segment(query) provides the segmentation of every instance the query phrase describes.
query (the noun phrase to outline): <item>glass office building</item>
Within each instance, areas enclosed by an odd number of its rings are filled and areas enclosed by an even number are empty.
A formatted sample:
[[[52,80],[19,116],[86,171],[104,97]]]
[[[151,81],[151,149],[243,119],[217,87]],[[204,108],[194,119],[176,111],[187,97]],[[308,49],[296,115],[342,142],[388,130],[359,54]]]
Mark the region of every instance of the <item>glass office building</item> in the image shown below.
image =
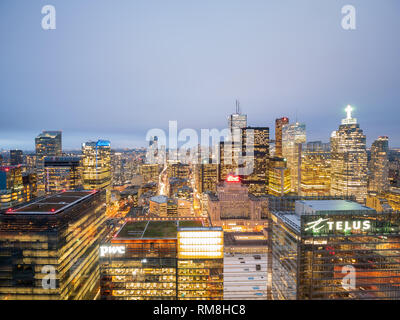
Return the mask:
[[[44,194],[45,187],[44,166],[44,158],[47,156],[62,156],[62,131],[44,131],[35,138],[36,160],[37,186],[38,191],[40,195]]]
[[[103,191],[85,191],[79,192],[68,191],[45,197],[32,202],[8,209],[0,214],[0,300],[40,300],[93,299],[99,288],[99,263],[98,253],[100,241],[105,237],[106,229],[103,224],[105,220],[105,195]],[[52,286],[51,274],[55,282]]]
[[[101,300],[165,300],[188,299],[222,299],[223,285],[223,242],[217,236],[222,236],[222,229],[215,230],[211,228],[202,227],[202,223],[198,221],[166,220],[136,221],[127,222],[111,240],[102,244],[99,252],[101,264]]]
[[[272,236],[270,246],[272,261],[272,299],[400,299],[400,222],[397,214],[379,214],[374,210],[351,201],[343,200],[315,200],[313,201],[296,201],[294,211],[278,211],[272,212]]]
[[[83,187],[88,190],[95,189],[108,188],[111,184],[111,146],[109,141],[103,140],[99,140],[96,142],[87,142],[82,145],[82,154],[83,152],[82,165],[83,169],[82,178]]]
[[[223,300],[223,278],[224,238],[222,228],[218,227],[202,228],[194,227],[196,228],[178,228],[178,239],[177,244],[178,254],[178,299],[183,300]]]
[[[44,161],[45,181],[45,191],[49,194],[59,192],[63,190],[73,190],[78,188],[82,188],[81,172],[80,157],[45,157]]]

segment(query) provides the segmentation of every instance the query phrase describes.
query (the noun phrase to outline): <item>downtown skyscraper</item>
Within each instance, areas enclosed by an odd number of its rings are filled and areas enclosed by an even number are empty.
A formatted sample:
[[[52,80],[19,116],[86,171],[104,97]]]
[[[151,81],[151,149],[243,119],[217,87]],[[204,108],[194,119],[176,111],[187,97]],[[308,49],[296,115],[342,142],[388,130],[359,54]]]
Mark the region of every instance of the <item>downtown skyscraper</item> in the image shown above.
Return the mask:
[[[283,125],[288,124],[289,122],[289,118],[285,117],[281,117],[283,118],[276,119],[275,122],[275,157],[282,157],[282,131]]]
[[[84,189],[88,190],[95,189],[108,188],[111,184],[111,151],[110,142],[105,140],[99,140],[96,142],[87,142],[82,145],[82,149],[83,157],[82,161],[83,171],[82,181]]]
[[[268,177],[269,142],[269,127],[246,127],[242,129],[242,157],[244,157],[244,164],[241,164],[248,168],[249,173],[242,176],[242,183],[249,187],[249,193],[256,195],[264,195],[267,193]]]
[[[37,187],[38,195],[43,195],[45,191],[44,161],[44,157],[57,157],[62,156],[62,131],[44,131],[35,138],[36,158]]]
[[[241,113],[239,103],[240,102],[236,101],[236,108],[235,113],[231,114],[228,119],[228,124],[230,136],[224,142],[220,142],[219,149],[219,157],[220,161],[219,172],[219,180],[221,181],[225,180],[227,176],[231,173],[238,174],[238,168],[242,159],[241,155],[242,147],[241,145],[242,135],[241,133],[243,128],[247,127],[247,115]]]
[[[331,138],[331,195],[354,196],[358,202],[363,203],[367,195],[368,171],[368,162],[366,148],[366,137],[356,119],[352,117],[352,106],[347,106],[346,110],[347,116],[342,122],[337,131],[333,131]]]
[[[284,124],[282,128],[282,153],[283,157],[287,160],[287,166],[290,170],[291,182],[291,191],[298,194],[300,193],[301,177],[301,164],[302,144],[306,142],[306,128],[305,124],[300,123],[296,122],[291,124]]]
[[[389,164],[388,155],[389,149],[387,136],[381,136],[376,140],[374,141],[371,147],[370,173],[368,190],[373,192],[380,193],[387,191],[389,188]]]

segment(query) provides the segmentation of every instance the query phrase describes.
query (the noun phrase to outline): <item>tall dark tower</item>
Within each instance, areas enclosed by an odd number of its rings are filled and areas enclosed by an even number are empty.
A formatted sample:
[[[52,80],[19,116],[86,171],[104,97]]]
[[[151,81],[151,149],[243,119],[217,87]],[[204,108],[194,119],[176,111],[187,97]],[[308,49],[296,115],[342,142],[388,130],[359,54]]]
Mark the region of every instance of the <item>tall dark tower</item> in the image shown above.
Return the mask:
[[[289,118],[285,117],[282,118],[276,119],[275,126],[275,156],[278,157],[282,157],[282,126],[289,123]]]

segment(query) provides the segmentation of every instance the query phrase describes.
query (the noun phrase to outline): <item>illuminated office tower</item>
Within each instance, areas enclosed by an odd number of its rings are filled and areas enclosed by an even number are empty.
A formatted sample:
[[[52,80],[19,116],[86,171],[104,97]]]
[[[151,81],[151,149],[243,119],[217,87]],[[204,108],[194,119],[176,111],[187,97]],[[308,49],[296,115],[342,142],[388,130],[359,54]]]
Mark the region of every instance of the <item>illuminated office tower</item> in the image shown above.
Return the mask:
[[[400,190],[399,188],[392,187],[389,191],[385,192],[384,195],[392,209],[396,211],[400,211]]]
[[[301,183],[300,196],[330,196],[331,176],[331,162],[330,147],[329,143],[322,143],[320,140],[315,142],[310,142],[302,146],[301,175]]]
[[[358,202],[363,203],[367,196],[368,170],[368,163],[366,149],[366,138],[356,119],[352,117],[352,106],[346,107],[347,117],[343,120],[338,130],[333,132],[331,136],[331,194],[336,195],[355,196]]]
[[[106,188],[110,186],[111,182],[110,152],[111,152],[110,142],[105,140],[99,140],[96,142],[87,142],[82,145],[82,151],[83,155],[82,162],[83,172],[83,176],[82,180],[84,189],[88,190]]]
[[[209,192],[216,193],[216,188],[218,181],[218,165],[212,163],[206,159],[202,163],[195,165],[195,185],[198,193]]]
[[[273,157],[269,159],[268,170],[268,194],[280,197],[285,195],[289,193],[291,189],[291,180],[290,171],[287,167],[286,159],[277,157]]]
[[[333,300],[337,299],[362,300],[398,300],[400,296],[400,289],[398,285],[400,278],[399,260],[400,256],[400,223],[398,215],[389,215],[378,213],[374,210],[356,202],[344,200],[297,200],[293,209],[275,211],[271,210],[272,221],[269,246],[269,254],[271,258],[272,283],[271,298],[275,300]]]
[[[179,162],[177,163],[168,163],[167,168],[167,174],[168,178],[174,177],[182,179],[189,179],[190,175],[190,167],[188,164],[184,164]]]
[[[24,164],[22,168],[23,172],[28,173],[32,173],[36,174],[36,155],[34,154],[25,154],[24,157]]]
[[[126,223],[113,238],[101,245],[99,253],[101,263],[100,294],[102,300],[165,300],[188,299],[194,300],[203,299],[223,299],[223,233],[221,228],[207,228],[199,221],[192,220],[182,221],[172,220],[131,221]]]
[[[384,136],[380,137],[374,141],[371,147],[370,175],[369,184],[369,191],[372,191],[378,193],[386,192],[389,188],[389,167],[388,154],[389,150],[388,141],[388,137]]]
[[[23,180],[22,175],[21,166],[0,166],[0,209],[8,208],[17,204],[23,201]]]
[[[233,156],[233,152],[232,143],[229,141],[223,141],[219,143],[219,154],[218,159],[219,157],[218,170],[218,178],[220,182],[226,180],[227,176],[231,173],[238,174],[238,168],[236,164],[235,160]]]
[[[222,181],[226,179],[227,175],[231,173],[238,174],[238,169],[242,148],[242,129],[247,127],[247,115],[240,113],[240,106],[238,101],[236,101],[236,112],[230,115],[228,119],[228,123],[229,131],[231,136],[225,141],[220,143],[219,154],[220,163],[219,170],[219,180]]]
[[[240,142],[240,130],[243,128],[247,127],[247,115],[240,112],[240,106],[239,101],[236,101],[236,111],[235,113],[230,115],[228,119],[228,125],[234,140]]]
[[[104,204],[105,200],[104,191],[67,191],[62,193],[40,198],[33,202],[8,209],[0,214],[0,300],[74,300],[93,299],[99,289],[99,244],[107,234],[107,229],[104,224],[106,218]],[[54,274],[54,281],[51,281],[51,274]]]
[[[143,183],[146,184],[151,182],[155,182],[158,183],[159,181],[159,165],[157,164],[142,164],[140,167],[140,174],[143,178]]]
[[[24,201],[30,201],[37,196],[37,177],[36,173],[28,172],[26,172],[22,174],[23,188],[23,197]]]
[[[293,124],[284,124],[282,128],[282,152],[283,156],[287,161],[287,166],[290,171],[291,179],[291,192],[299,194],[300,190],[301,178],[301,162],[302,144],[306,142],[306,128],[305,124],[301,124],[297,122]]]
[[[283,125],[287,124],[289,123],[289,119],[287,117],[283,117],[283,118],[276,119],[275,124],[275,157],[282,157],[282,131]]]
[[[81,172],[80,158],[76,157],[45,157],[44,161],[45,181],[45,190],[47,194],[55,193],[59,192],[63,190],[73,190],[82,187]]]
[[[177,296],[179,300],[223,300],[223,294],[224,244],[224,233],[220,227],[195,227],[193,228],[178,228],[177,239],[178,262],[177,260],[178,288]]]
[[[242,167],[246,166],[250,173],[242,175],[242,183],[248,186],[249,193],[258,196],[267,194],[268,174],[269,143],[269,127],[246,127],[242,129],[242,156],[245,161]]]
[[[23,164],[23,154],[22,150],[10,150],[10,165],[12,166],[19,165]]]
[[[44,163],[44,158],[48,156],[62,156],[62,131],[44,131],[35,138],[36,156],[36,163],[37,183],[37,187],[39,195],[43,195],[45,190]]]

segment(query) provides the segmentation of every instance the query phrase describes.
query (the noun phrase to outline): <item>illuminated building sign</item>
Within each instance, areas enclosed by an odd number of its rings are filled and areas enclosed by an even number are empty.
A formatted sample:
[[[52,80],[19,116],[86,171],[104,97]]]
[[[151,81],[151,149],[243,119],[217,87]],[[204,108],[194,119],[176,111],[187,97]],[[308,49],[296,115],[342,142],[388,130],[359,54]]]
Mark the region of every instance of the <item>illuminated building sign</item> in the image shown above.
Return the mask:
[[[367,220],[341,221],[343,220],[331,221],[330,219],[326,219],[320,218],[320,219],[306,223],[306,227],[305,227],[304,231],[318,232],[322,230],[335,231],[349,232],[355,230],[366,231],[371,229],[371,220]]]
[[[96,144],[96,146],[110,146],[110,141],[104,140],[98,140]]]
[[[120,254],[121,255],[125,254],[125,246],[109,246],[103,245],[105,246],[100,246],[100,257],[105,257],[107,254],[110,255]]]
[[[240,178],[239,176],[229,175],[228,175],[226,179],[227,182],[231,182],[236,183],[240,182]]]
[[[223,258],[224,247],[223,244],[223,231],[198,230],[200,231],[178,231],[178,259],[218,259]]]

